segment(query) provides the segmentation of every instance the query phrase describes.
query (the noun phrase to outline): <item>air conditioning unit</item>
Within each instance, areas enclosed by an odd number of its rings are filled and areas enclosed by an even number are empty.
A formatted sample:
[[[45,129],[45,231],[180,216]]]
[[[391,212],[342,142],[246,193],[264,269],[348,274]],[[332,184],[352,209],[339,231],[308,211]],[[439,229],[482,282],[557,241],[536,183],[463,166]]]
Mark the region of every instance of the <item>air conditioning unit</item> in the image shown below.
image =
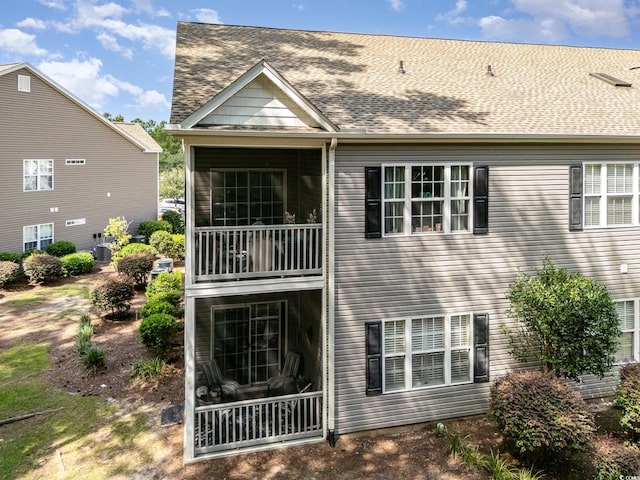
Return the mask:
[[[109,263],[111,260],[111,251],[106,244],[97,244],[95,250],[96,250],[95,257],[97,262],[102,263]]]

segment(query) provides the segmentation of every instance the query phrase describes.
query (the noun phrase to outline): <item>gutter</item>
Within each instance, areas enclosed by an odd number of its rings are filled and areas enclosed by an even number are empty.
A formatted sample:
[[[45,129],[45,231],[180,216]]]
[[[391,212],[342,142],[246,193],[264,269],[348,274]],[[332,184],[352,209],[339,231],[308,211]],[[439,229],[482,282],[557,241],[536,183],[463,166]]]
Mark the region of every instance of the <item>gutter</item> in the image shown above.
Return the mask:
[[[326,392],[328,415],[327,421],[328,431],[327,439],[331,447],[335,447],[335,365],[334,361],[335,341],[335,192],[335,152],[338,145],[338,140],[335,136],[331,141],[329,148],[328,163],[328,180],[327,184],[328,196],[327,234],[328,240],[328,269],[326,273],[327,281],[326,289],[327,293],[327,334],[328,338],[326,359],[327,383]]]

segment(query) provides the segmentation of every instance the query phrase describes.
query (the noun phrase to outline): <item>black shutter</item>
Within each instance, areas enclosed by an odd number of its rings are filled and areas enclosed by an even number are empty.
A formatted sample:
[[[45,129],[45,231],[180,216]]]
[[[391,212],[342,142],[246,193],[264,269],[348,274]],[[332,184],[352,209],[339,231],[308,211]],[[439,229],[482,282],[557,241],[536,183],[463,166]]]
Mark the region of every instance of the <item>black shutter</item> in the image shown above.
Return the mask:
[[[365,322],[366,336],[366,395],[378,395],[382,393],[382,353],[381,322]]]
[[[489,318],[488,314],[474,314],[474,382],[476,383],[489,382]]]
[[[473,199],[474,217],[473,234],[487,234],[489,231],[489,218],[488,195],[489,169],[485,166],[480,166],[474,168],[474,192]]]
[[[381,179],[382,171],[381,167],[365,167],[365,187],[366,191],[365,208],[365,238],[381,238],[382,234],[381,224],[382,210],[381,185]]]
[[[569,167],[569,231],[579,231],[583,229],[583,191],[582,166],[578,165]]]

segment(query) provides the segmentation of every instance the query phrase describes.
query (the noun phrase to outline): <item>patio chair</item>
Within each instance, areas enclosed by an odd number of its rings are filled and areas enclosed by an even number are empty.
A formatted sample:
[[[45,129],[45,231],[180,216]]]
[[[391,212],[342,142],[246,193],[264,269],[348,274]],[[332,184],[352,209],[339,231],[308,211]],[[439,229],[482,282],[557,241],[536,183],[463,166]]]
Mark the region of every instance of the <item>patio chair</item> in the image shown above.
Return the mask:
[[[295,387],[295,376],[299,367],[300,355],[290,351],[286,354],[284,366],[278,375],[272,377],[267,380],[267,395],[270,395],[274,391],[286,393]]]
[[[222,401],[224,401],[225,396],[230,396],[237,399],[237,392],[239,385],[235,380],[223,379],[221,371],[217,362],[215,359],[211,359],[208,363],[204,364],[202,368],[207,385],[210,391],[218,392]]]

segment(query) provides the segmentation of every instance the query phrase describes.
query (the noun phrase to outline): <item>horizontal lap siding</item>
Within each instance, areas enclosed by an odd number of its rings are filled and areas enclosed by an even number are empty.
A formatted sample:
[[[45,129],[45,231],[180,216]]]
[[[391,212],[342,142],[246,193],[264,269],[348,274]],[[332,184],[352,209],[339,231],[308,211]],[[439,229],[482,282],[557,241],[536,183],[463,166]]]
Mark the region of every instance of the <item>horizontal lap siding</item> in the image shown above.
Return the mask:
[[[95,243],[93,233],[102,233],[111,217],[124,216],[131,224],[130,233],[135,233],[140,221],[157,219],[157,153],[143,153],[140,148],[29,72],[21,70],[0,77],[0,124],[4,132],[0,136],[0,203],[2,207],[0,237],[0,251],[22,252],[23,225],[54,223],[54,239],[74,242],[79,250],[92,248]],[[23,192],[23,159],[54,159],[54,190]],[[31,76],[31,93],[16,92],[18,73]],[[86,224],[67,227],[65,221],[86,218]],[[85,159],[85,165],[65,165],[65,159]],[[57,208],[58,212],[51,212],[51,208]]]
[[[337,151],[336,188],[336,316],[335,321],[336,429],[343,433],[365,429],[386,427],[487,411],[488,384],[443,387],[367,397],[365,393],[365,322],[442,313],[485,312],[490,314],[490,367],[492,378],[520,366],[509,355],[507,338],[500,332],[500,323],[511,323],[504,313],[508,307],[504,292],[520,270],[529,272],[532,265],[541,265],[545,255],[550,255],[556,265],[576,270],[605,284],[615,298],[640,297],[640,228],[605,229],[577,232],[568,232],[568,165],[593,160],[639,160],[640,150],[627,147],[532,145],[518,148],[507,146],[439,146],[382,148],[342,147]],[[489,235],[462,234],[391,237],[364,239],[364,167],[397,162],[426,162],[430,161],[461,161],[490,166]],[[586,398],[611,393],[616,377],[603,380],[588,377],[578,389]],[[620,263],[629,264],[629,274],[620,274]]]

